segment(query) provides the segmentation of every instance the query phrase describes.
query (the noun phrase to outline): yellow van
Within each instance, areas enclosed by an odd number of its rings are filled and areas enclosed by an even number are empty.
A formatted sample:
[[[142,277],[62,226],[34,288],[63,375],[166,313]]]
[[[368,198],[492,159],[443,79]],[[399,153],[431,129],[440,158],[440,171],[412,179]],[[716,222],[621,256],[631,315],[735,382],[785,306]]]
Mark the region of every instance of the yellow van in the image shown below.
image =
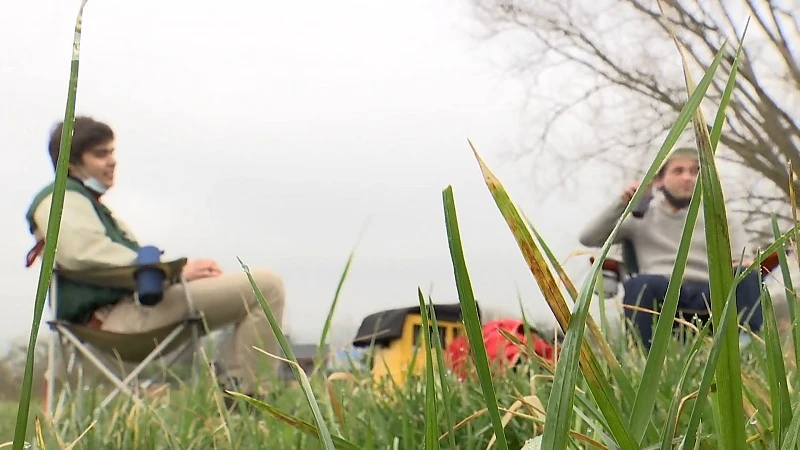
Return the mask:
[[[354,347],[367,349],[367,366],[371,371],[374,381],[379,382],[387,378],[398,386],[403,386],[409,377],[409,373],[413,376],[424,375],[426,360],[422,334],[422,319],[419,306],[380,311],[367,316],[363,321],[352,343]],[[465,333],[460,303],[455,304],[433,305],[438,327],[439,338],[445,354],[447,347],[458,336]],[[431,351],[435,353],[435,341],[431,329]],[[481,317],[479,306],[477,316]]]

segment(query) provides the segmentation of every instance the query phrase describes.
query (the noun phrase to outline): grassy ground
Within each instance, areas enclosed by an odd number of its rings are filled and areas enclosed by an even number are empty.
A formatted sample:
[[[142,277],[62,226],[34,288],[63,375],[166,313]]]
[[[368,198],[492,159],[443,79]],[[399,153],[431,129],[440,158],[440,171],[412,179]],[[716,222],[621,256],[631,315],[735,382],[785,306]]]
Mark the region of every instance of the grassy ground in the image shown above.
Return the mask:
[[[13,441],[14,430],[18,407],[17,403],[5,401],[0,403],[0,445]],[[28,423],[29,430],[33,428],[33,417]],[[39,413],[37,405],[33,404],[34,413]]]
[[[147,397],[146,410],[120,399],[96,417],[94,424],[78,412],[77,404],[67,405],[68,413],[58,424],[58,432],[43,418],[42,426],[47,449],[62,449],[77,439],[76,449],[227,449],[244,448],[323,449],[313,429],[314,418],[301,388],[296,382],[282,386],[270,404],[273,410],[229,412],[223,409],[220,393],[212,386],[210,377],[201,377],[195,386],[165,390]],[[367,373],[354,372],[311,379],[315,395],[333,435],[337,427],[343,438],[361,449],[425,449],[427,412],[425,377],[415,379],[403,388],[374,382]],[[498,407],[508,421],[503,427],[510,449],[521,449],[527,439],[539,434],[552,383],[553,368],[549,363],[532,359],[515,371],[495,372],[494,379]],[[443,449],[486,449],[494,434],[479,382],[474,380],[463,383],[447,375],[443,384],[437,383],[435,434]],[[682,344],[676,340],[671,343],[650,421],[654,426],[646,435],[641,448],[661,442],[660,427],[674,421],[673,399],[687,397],[699,387],[711,340],[706,338],[705,349],[686,366],[692,341]],[[743,353],[743,377],[745,381],[747,421],[746,430],[749,436],[769,435],[768,395],[763,360],[764,344],[757,341]],[[573,434],[578,448],[614,448],[609,435],[599,427],[593,432],[587,432],[594,421],[601,419],[585,386],[576,388],[576,410],[580,416],[574,428],[584,430]],[[645,360],[638,347],[631,343],[620,350],[622,367],[633,382],[640,384]],[[699,448],[721,448],[715,436],[711,406],[707,403],[699,429]],[[0,411],[0,442],[12,440],[16,404],[5,403]],[[86,391],[83,397],[85,411],[98,399],[100,390]],[[675,425],[678,430],[687,425],[690,416],[685,412]],[[694,402],[689,398],[683,408],[687,411]],[[616,395],[622,402],[624,394],[617,389]],[[455,430],[450,441],[450,423]],[[687,375],[681,384],[685,366]],[[31,440],[34,428],[31,420]]]

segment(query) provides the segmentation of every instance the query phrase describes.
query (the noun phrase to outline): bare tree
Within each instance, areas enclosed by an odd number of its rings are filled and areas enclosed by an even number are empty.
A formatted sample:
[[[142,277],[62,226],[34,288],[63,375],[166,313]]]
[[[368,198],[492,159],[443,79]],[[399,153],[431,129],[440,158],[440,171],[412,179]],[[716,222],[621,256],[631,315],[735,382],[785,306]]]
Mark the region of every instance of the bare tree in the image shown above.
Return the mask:
[[[669,31],[673,26],[695,67],[694,78],[698,81],[727,39],[728,53],[715,77],[702,107],[710,122],[714,118],[744,28],[750,18],[737,79],[719,148],[719,159],[738,171],[734,204],[747,214],[755,229],[765,228],[755,223],[774,210],[786,216],[790,178],[789,163],[800,169],[800,11],[795,0],[727,0],[721,1],[663,0],[663,14],[657,0],[468,0],[488,38],[507,39],[514,53],[510,67],[530,84],[530,106],[534,119],[530,142],[518,156],[535,158],[535,167],[547,167],[547,173],[537,172],[533,178],[549,185],[579,180],[580,170],[588,166],[612,169],[627,177],[651,161],[687,99],[680,58]],[[571,70],[572,76],[563,77],[565,67]],[[559,76],[551,76],[549,71],[558,68]],[[548,97],[540,93],[557,93]]]

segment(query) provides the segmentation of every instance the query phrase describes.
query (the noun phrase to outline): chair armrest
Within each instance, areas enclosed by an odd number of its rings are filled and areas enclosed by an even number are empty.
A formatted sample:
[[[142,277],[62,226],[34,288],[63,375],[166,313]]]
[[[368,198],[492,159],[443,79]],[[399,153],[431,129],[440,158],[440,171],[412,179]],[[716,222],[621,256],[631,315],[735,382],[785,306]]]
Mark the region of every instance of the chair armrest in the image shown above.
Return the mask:
[[[142,268],[157,268],[162,270],[165,274],[165,282],[167,286],[172,284],[179,279],[182,271],[187,262],[187,258],[180,258],[175,260],[162,262],[155,264],[136,264],[125,266],[93,269],[77,270],[66,270],[60,269],[56,270],[59,276],[78,282],[99,286],[126,289],[136,291],[136,282],[135,275],[136,271]]]
[[[618,278],[620,281],[623,279],[624,271],[624,262],[614,258],[607,258],[603,262],[602,266],[602,270],[608,270],[612,271],[617,274]],[[590,263],[593,265],[596,259],[593,255],[590,258]]]
[[[779,258],[777,252],[773,252],[763,259],[760,265],[762,276],[765,276],[772,272],[775,268],[779,266]]]

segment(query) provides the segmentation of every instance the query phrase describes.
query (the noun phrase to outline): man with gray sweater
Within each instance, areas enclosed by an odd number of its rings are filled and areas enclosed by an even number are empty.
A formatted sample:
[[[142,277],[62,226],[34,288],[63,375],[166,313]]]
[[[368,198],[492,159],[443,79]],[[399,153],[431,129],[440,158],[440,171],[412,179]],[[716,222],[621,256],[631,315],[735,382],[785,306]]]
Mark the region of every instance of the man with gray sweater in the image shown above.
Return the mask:
[[[699,171],[699,162],[697,149],[682,147],[672,150],[653,180],[653,197],[645,214],[640,218],[630,215],[623,222],[617,235],[616,242],[627,240],[634,249],[640,272],[624,282],[624,304],[658,312],[664,300],[679,248],[684,224]],[[700,210],[693,233],[679,298],[679,310],[697,311],[699,315],[707,314],[710,307],[704,215]],[[578,241],[588,247],[599,247],[604,244],[638,187],[638,181],[627,186],[620,197],[616,199],[582,230]],[[754,332],[759,332],[763,322],[760,301],[760,287],[757,273],[751,272],[736,288],[737,312],[741,318],[740,323],[746,322]],[[654,323],[653,314],[625,307],[625,313],[639,332],[646,349],[650,348]],[[746,236],[741,224],[729,222],[733,264],[749,265],[752,261],[739,261],[746,245]]]

